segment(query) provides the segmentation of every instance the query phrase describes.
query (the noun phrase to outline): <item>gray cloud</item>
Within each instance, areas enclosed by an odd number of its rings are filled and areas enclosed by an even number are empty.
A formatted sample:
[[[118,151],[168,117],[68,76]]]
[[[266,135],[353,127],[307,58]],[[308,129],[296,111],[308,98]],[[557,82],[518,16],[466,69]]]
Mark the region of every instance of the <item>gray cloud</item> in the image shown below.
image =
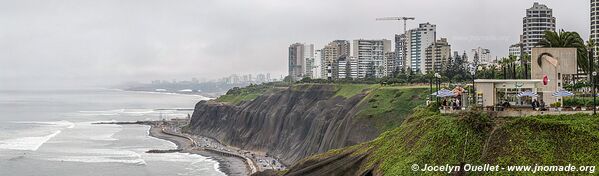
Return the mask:
[[[277,76],[286,74],[287,46],[294,42],[315,43],[318,48],[334,39],[383,38],[392,39],[393,35],[401,30],[399,23],[375,21],[376,17],[393,16],[414,16],[418,19],[408,26],[414,27],[421,22],[437,23],[438,37],[447,37],[455,50],[462,51],[480,46],[490,48],[495,55],[503,56],[507,54],[507,47],[518,40],[525,9],[532,6],[533,1],[511,0],[504,1],[484,0],[382,0],[378,1],[334,0],[323,1],[313,0],[294,1],[290,0],[183,0],[177,1],[155,0],[108,0],[98,1],[76,0],[0,0],[0,88],[86,86],[115,84],[124,81],[162,79],[214,78],[235,73],[251,73],[270,72]],[[589,1],[570,1],[546,0],[541,2],[554,9],[559,29],[579,31],[584,38],[589,35]]]

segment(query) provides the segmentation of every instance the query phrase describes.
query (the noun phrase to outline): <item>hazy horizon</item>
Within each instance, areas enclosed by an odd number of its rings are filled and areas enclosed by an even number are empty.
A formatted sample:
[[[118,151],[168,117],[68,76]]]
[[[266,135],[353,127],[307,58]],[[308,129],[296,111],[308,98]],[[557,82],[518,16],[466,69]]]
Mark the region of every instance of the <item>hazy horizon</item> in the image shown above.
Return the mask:
[[[517,42],[522,30],[522,18],[535,1],[544,4],[553,9],[557,22],[557,29],[579,32],[585,41],[589,35],[589,1],[525,0],[494,1],[490,0],[469,0],[451,1],[447,0],[399,1],[392,0],[372,1],[341,0],[323,1],[310,0],[300,1],[263,0],[245,1],[239,0],[165,1],[161,0],[103,1],[70,0],[45,1],[41,0],[0,0],[0,82],[0,89],[88,87],[108,86],[130,81],[147,82],[151,80],[188,80],[192,77],[210,79],[236,74],[271,73],[274,78],[287,74],[287,47],[294,42],[314,43],[317,49],[329,42],[338,39],[350,40],[359,39],[393,39],[393,35],[403,30],[399,22],[374,20],[379,17],[396,16],[414,16],[417,20],[409,22],[409,28],[416,27],[418,23],[430,22],[437,25],[437,38],[448,38],[453,51],[469,50],[479,46],[491,49],[492,54],[500,57],[507,55],[509,45]]]

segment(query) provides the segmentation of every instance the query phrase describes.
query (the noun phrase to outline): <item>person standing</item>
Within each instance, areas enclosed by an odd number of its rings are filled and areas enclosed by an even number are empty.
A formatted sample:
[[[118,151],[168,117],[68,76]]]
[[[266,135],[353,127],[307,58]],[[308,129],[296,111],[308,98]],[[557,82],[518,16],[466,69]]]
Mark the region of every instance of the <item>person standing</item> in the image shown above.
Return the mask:
[[[545,103],[542,99],[540,102],[540,106],[539,106],[541,110],[542,111],[546,110],[545,107]]]

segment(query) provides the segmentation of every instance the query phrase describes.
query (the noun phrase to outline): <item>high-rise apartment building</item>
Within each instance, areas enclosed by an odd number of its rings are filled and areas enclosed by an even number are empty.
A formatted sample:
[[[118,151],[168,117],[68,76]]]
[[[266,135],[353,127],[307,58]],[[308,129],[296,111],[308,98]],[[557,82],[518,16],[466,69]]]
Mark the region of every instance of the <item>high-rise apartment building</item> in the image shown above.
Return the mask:
[[[336,40],[329,43],[324,48],[320,50],[321,64],[321,77],[327,79],[334,79],[338,78],[338,74],[337,61],[340,57],[345,56],[350,56],[350,45],[349,41],[343,40]]]
[[[594,41],[595,43],[599,43],[599,0],[590,0],[590,8],[591,6],[590,13],[590,39]],[[595,48],[595,55],[597,58],[597,52],[598,54],[597,48]]]
[[[337,60],[337,64],[338,72],[337,78],[340,79],[353,78],[357,78],[357,61],[354,57],[350,56],[346,56],[344,55]]]
[[[438,40],[425,49],[425,58],[424,62],[425,64],[424,71],[427,72],[439,73],[445,68],[449,58],[451,57],[451,46],[448,42],[446,38],[440,38],[442,39]]]
[[[288,68],[289,76],[292,80],[296,81],[304,77],[305,64],[304,55],[304,45],[300,43],[295,43],[291,45],[290,45],[289,49],[288,60]]]
[[[390,75],[388,76],[394,75],[395,72],[398,71],[397,64],[398,64],[396,58],[397,54],[396,56],[395,52],[388,52],[386,53],[385,54],[385,59],[386,73],[387,71],[386,75]]]
[[[546,5],[535,2],[532,7],[526,10],[526,15],[523,19],[523,51],[530,55],[531,51],[531,48],[535,46],[544,36],[544,32],[548,30],[551,31],[555,31],[556,25],[556,19],[557,18],[553,17],[552,9],[548,8]]]
[[[309,44],[295,43],[290,45],[289,49],[288,62],[288,69],[289,75],[292,80],[296,81],[301,79],[305,77],[313,77],[312,69],[314,66],[314,44]]]
[[[321,67],[323,66],[322,61],[321,50],[315,50],[314,58],[314,66],[312,70],[313,70],[314,79],[318,79],[322,78],[323,73],[322,72],[323,68]]]
[[[406,34],[406,48],[405,52],[406,52],[404,61],[405,65],[404,68],[408,69],[412,69],[412,71],[418,71],[422,73],[426,72],[424,60],[425,56],[425,49],[435,42],[436,38],[436,25],[428,23],[419,24],[419,28],[408,30]]]
[[[385,76],[387,73],[387,69],[385,63],[385,53],[390,52],[391,50],[391,41],[386,39],[380,40],[368,40],[360,39],[358,40],[354,40],[352,45],[353,49],[353,54],[356,58],[358,63],[357,76],[359,78],[379,78]]]
[[[406,40],[406,36],[405,34],[397,35],[396,33],[395,38],[395,48],[394,52],[396,56],[395,61],[396,65],[394,66],[396,67],[394,71],[403,69],[405,67],[406,49],[407,51]]]
[[[305,63],[304,71],[304,77],[307,77],[314,78],[314,74],[313,69],[315,66],[315,58],[314,45],[312,44],[304,44],[304,53],[303,55]]]
[[[492,64],[493,62],[493,58],[491,55],[490,49],[482,48],[483,47],[478,47],[476,48],[471,50],[471,58],[469,58],[468,62],[471,63],[475,63],[479,65],[485,65]]]
[[[521,53],[523,49],[522,47],[523,47],[522,43],[515,43],[517,44],[510,45],[508,53],[508,56],[514,56],[518,59],[520,58],[522,53]]]

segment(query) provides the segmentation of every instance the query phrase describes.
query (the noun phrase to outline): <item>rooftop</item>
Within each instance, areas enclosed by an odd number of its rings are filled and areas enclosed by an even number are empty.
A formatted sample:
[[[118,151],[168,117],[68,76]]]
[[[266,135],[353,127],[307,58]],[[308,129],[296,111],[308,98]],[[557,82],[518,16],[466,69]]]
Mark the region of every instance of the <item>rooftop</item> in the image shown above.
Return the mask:
[[[473,82],[478,83],[507,83],[524,82],[531,82],[533,83],[538,82],[542,82],[542,80],[540,79],[477,79]]]

